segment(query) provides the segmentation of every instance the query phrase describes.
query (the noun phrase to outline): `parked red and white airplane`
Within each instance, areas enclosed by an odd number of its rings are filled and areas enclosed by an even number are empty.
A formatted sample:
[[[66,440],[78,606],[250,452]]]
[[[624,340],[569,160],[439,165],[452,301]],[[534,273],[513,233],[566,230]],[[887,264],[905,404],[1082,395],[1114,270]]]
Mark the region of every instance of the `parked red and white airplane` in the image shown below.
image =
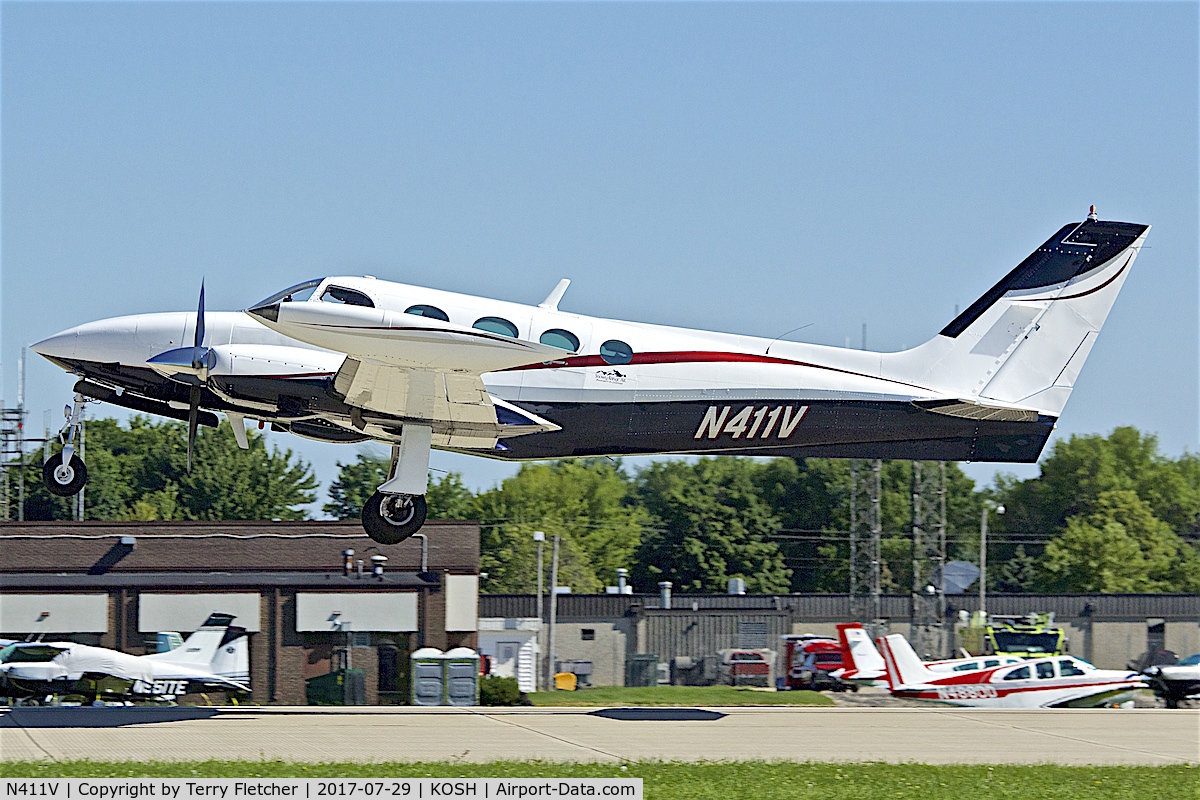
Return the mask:
[[[889,689],[894,696],[912,699],[936,701],[956,705],[989,708],[1026,708],[1114,706],[1131,700],[1147,684],[1139,673],[1125,670],[1100,670],[1085,661],[1069,656],[1058,656],[1030,659],[1017,664],[959,673],[935,672],[924,665],[903,635],[892,634],[881,639]]]
[[[197,424],[217,425],[216,411],[226,414],[242,447],[245,419],[330,443],[378,440],[393,445],[392,474],[365,506],[363,526],[378,542],[396,542],[414,533],[424,521],[430,447],[510,459],[677,453],[1036,462],[1149,229],[1147,225],[1101,221],[1095,215],[1065,226],[929,341],[908,351],[881,353],[589,317],[558,310],[566,279],[538,306],[526,305],[361,277],[324,277],[291,287],[242,312],[204,314],[202,288],[199,313],[163,313],[114,318],[82,325],[35,344],[35,351],[79,376],[62,454],[48,460],[43,476],[54,493],[77,494],[87,475],[74,447],[80,407],[90,399],[189,421],[189,458]]]
[[[844,682],[860,685],[887,686],[885,661],[861,623],[837,623],[842,662],[847,666],[833,672],[831,676]],[[933,672],[965,672],[1019,663],[1024,659],[1012,656],[987,656],[937,660],[923,663],[926,668]]]

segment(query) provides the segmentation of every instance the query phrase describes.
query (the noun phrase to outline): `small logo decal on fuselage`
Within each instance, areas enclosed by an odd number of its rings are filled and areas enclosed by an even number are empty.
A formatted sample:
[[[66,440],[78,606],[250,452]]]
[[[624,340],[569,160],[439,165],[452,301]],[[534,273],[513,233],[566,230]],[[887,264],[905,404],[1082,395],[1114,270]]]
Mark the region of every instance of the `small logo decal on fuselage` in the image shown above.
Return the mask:
[[[783,440],[790,438],[808,410],[808,406],[772,406],[756,407],[752,405],[743,408],[731,417],[732,406],[709,406],[694,436],[697,441],[703,438],[716,439],[723,434],[729,435],[734,439],[768,439],[774,434],[775,438]]]
[[[136,694],[161,695],[181,695],[187,693],[187,680],[157,680],[150,683],[135,679],[131,691]]]
[[[618,384],[618,385],[626,383],[627,376],[616,369],[610,370],[598,370],[595,374],[595,381],[603,383]]]

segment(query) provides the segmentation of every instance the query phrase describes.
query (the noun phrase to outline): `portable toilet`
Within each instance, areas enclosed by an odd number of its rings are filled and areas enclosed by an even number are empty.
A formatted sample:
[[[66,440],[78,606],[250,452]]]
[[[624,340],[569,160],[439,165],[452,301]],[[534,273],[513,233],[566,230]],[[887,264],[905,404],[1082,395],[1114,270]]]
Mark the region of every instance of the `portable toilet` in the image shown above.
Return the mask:
[[[479,690],[480,656],[476,651],[465,647],[458,647],[450,650],[442,656],[444,664],[445,705],[457,706],[474,706],[479,704]]]
[[[444,653],[437,648],[425,647],[412,652],[410,677],[411,691],[411,704],[421,706],[433,706],[442,705],[444,701],[444,690],[443,669]]]

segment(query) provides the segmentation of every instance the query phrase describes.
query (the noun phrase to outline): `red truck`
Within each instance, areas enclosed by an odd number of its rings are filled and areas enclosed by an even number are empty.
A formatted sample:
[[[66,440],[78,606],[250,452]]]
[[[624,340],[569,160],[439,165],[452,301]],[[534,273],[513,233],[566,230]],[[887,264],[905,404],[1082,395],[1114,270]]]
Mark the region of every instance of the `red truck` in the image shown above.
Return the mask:
[[[832,677],[828,673],[843,667],[839,642],[834,638],[809,634],[791,634],[783,636],[787,668],[786,680],[787,688],[796,689],[844,691],[848,688],[855,689]]]

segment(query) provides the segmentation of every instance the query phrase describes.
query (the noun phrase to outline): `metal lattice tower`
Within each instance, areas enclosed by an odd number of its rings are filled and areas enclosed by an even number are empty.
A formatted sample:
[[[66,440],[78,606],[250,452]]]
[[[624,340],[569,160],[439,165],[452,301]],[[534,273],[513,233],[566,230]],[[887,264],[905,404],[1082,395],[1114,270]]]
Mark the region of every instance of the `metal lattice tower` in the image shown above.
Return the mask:
[[[854,459],[851,464],[849,585],[851,618],[862,623],[873,639],[877,635],[876,626],[881,617],[881,533],[882,527],[880,507],[882,465],[880,459],[870,462]]]
[[[945,601],[944,567],[946,560],[946,495],[944,462],[925,462],[913,461],[912,465],[913,577],[911,600],[910,640],[917,653],[922,656],[943,657],[946,646],[945,634]]]

